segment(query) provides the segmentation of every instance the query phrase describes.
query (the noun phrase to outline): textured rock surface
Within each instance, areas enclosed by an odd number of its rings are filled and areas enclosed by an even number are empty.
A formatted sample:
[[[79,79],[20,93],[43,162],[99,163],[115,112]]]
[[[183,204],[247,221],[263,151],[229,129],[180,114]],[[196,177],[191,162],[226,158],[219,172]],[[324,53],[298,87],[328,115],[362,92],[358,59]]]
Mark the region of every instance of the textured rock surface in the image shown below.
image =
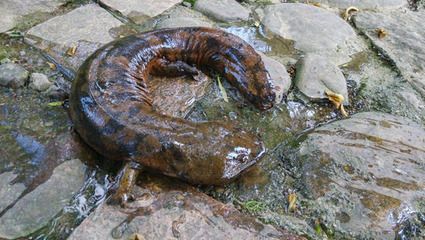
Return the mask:
[[[329,216],[325,220],[329,226],[335,225],[353,237],[370,236],[381,239],[394,239],[396,227],[417,217],[416,212],[420,210],[415,208],[416,202],[425,201],[425,140],[425,128],[407,119],[387,114],[374,112],[366,112],[353,115],[350,119],[337,121],[315,129],[301,145],[298,157],[301,161],[304,185],[304,190],[310,194],[322,216]]]
[[[243,21],[247,21],[249,17],[250,11],[244,7],[234,0],[217,0],[213,1],[207,0],[197,0],[194,6],[195,9],[217,20],[227,22]]]
[[[25,236],[43,226],[59,212],[70,200],[73,195],[77,192],[84,182],[84,166],[77,158],[63,163],[56,168],[49,180],[44,183],[31,192],[27,194],[2,216],[0,218],[0,237],[5,238],[15,238]],[[9,186],[13,188],[14,185]]]
[[[330,7],[333,7],[345,9],[352,6],[356,7],[360,9],[373,9],[377,10],[390,9],[399,8],[404,6],[408,4],[406,0],[316,0],[313,2],[322,4],[327,5]],[[308,1],[304,0],[303,2],[307,2]]]
[[[315,101],[327,99],[325,92],[325,90],[330,90],[335,93],[343,95],[345,100],[344,104],[349,104],[347,85],[346,80],[340,69],[325,58],[321,56],[312,54],[309,54],[298,62],[295,84],[300,91],[310,100]]]
[[[101,0],[100,2],[104,5],[108,6],[110,8],[118,11],[124,15],[128,17],[137,23],[141,23],[148,19],[156,16],[169,9],[183,0],[163,0],[159,1],[155,0]]]
[[[13,0],[2,0],[0,3],[0,12],[2,13],[2,17],[0,19],[0,33],[9,30],[14,27],[17,22],[19,21],[22,16],[33,13],[38,12],[52,12],[58,7],[66,2],[66,0],[21,0],[17,1]]]
[[[14,88],[18,88],[24,85],[26,82],[28,78],[29,74],[29,72],[19,65],[12,63],[8,63],[0,65],[0,86],[10,87]]]
[[[364,47],[351,27],[348,23],[344,21],[337,15],[324,9],[304,4],[290,3],[271,5],[265,8],[264,17],[261,19],[267,31],[277,35],[288,40],[293,40],[296,48],[306,53],[318,53],[329,58],[333,62],[338,65],[342,64],[350,60],[349,56],[362,50]]]
[[[269,225],[265,225],[250,217],[243,215],[230,205],[226,205],[196,191],[192,188],[183,185],[177,186],[166,183],[157,179],[150,181],[145,179],[142,187],[137,187],[134,192],[141,198],[126,209],[103,204],[75,230],[69,239],[127,239],[135,234],[139,234],[145,239],[244,239],[303,239],[303,238],[277,230]]]
[[[95,4],[89,4],[78,8],[66,14],[48,20],[30,29],[25,36],[25,40],[32,45],[47,52],[61,63],[76,70],[88,56],[101,46],[113,40],[115,36],[111,35],[113,29],[120,28],[123,24],[104,9]],[[71,47],[75,47],[75,54],[67,55],[66,53]]]
[[[264,63],[265,66],[270,75],[271,80],[274,88],[274,91],[276,95],[276,100],[275,98],[276,103],[281,103],[283,99],[287,94],[291,86],[291,79],[285,67],[279,62],[270,57],[267,56],[263,54],[260,54]]]
[[[211,27],[215,24],[202,14],[189,8],[181,6],[177,6],[165,14],[164,13],[158,21],[155,27],[157,29],[164,28],[187,27],[200,26],[207,27]]]
[[[30,77],[30,87],[34,89],[39,91],[43,91],[49,88],[53,83],[49,81],[48,77],[44,74],[38,73],[32,73]]]
[[[356,28],[358,28],[369,37],[378,50],[391,59],[406,80],[413,84],[416,89],[421,92],[422,96],[425,96],[425,29],[423,26],[423,19],[425,19],[425,11],[412,12],[412,11],[395,11],[388,13],[361,12],[355,19]],[[383,38],[378,38],[377,29],[384,29],[388,34]]]
[[[53,18],[30,29],[27,33],[27,37],[37,37],[61,45],[70,46],[81,40],[98,43],[107,43],[114,39],[109,32],[112,28],[118,27],[123,24],[111,15],[104,9],[94,4],[88,4],[63,15]]]

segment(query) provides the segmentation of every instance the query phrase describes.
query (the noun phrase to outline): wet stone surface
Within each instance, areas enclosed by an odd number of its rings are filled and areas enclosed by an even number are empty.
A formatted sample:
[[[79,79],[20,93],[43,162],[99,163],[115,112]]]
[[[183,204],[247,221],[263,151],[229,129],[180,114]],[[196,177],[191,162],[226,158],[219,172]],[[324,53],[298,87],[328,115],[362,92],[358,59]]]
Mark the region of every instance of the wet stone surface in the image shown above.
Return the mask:
[[[425,29],[420,26],[425,16],[425,11],[412,12],[398,11],[393,11],[388,13],[376,13],[368,12],[360,13],[355,19],[356,27],[360,29],[372,42],[378,49],[383,54],[389,58],[397,67],[405,79],[409,82],[425,97],[425,47]],[[380,37],[378,33],[379,28],[386,32],[385,36]]]
[[[297,65],[297,72],[295,82],[295,84],[302,94],[306,96],[308,100],[315,101],[322,101],[327,98],[325,91],[329,90],[336,93],[343,95],[344,99],[344,104],[348,104],[349,102],[347,86],[346,80],[341,70],[326,59],[318,55],[312,54],[308,54],[303,58],[301,59]]]
[[[314,2],[329,6],[330,7],[345,9],[353,6],[360,9],[377,10],[384,10],[400,8],[407,5],[407,1],[405,0],[315,0]],[[305,2],[307,1],[302,1]]]
[[[262,21],[266,30],[285,39],[294,41],[295,48],[305,53],[316,53],[326,57],[332,62],[337,65],[345,63],[349,61],[351,55],[361,51],[364,47],[359,40],[351,26],[336,14],[321,8],[305,4],[291,3],[286,4],[281,4],[271,5],[266,7]],[[297,15],[297,18],[292,17]]]
[[[13,63],[6,63],[1,65],[0,66],[0,86],[16,88],[22,87],[26,82],[28,78],[29,74],[29,72],[21,66]]]
[[[139,199],[130,204],[126,209],[105,204],[101,206],[73,232],[69,239],[128,239],[136,234],[146,239],[225,239],[239,239],[243,238],[250,239],[304,239],[282,230],[278,230],[271,226],[263,224],[253,218],[240,213],[232,206],[226,205],[207,196],[186,185],[162,180],[156,178],[143,178],[143,184],[134,189],[134,195]]]
[[[18,1],[10,0],[2,0],[0,3],[0,12],[2,13],[2,17],[0,20],[0,33],[5,32],[15,27],[15,25],[27,15],[38,12],[52,12],[60,6],[65,4],[66,0],[22,0]]]
[[[14,16],[13,23],[26,36],[24,45],[19,31],[0,35],[0,67],[7,63],[20,65],[30,74],[43,73],[53,84],[46,90],[35,90],[31,79],[19,88],[0,87],[0,177],[0,238],[64,239],[72,235],[71,239],[89,239],[134,238],[155,239],[170,238],[191,239],[196,238],[299,239],[294,234],[312,239],[380,239],[424,239],[424,144],[425,102],[420,93],[422,54],[421,48],[423,1],[418,2],[419,12],[406,9],[387,11],[405,2],[397,0],[381,1],[320,1],[320,7],[304,4],[283,4],[278,1],[196,1],[208,6],[203,10],[178,0],[158,1],[73,0],[61,7],[59,1],[6,1],[11,7],[3,12],[5,17],[0,20],[0,28]],[[268,149],[266,156],[251,169],[234,182],[225,186],[189,186],[167,177],[142,174],[135,192],[139,198],[124,208],[105,204],[119,166],[115,161],[106,160],[89,150],[73,132],[66,113],[60,105],[69,95],[71,81],[67,80],[38,53],[37,49],[52,56],[66,67],[76,70],[91,53],[107,42],[131,34],[154,29],[180,26],[207,26],[216,27],[238,35],[260,52],[274,82],[278,96],[276,106],[269,111],[260,112],[250,105],[225,79],[221,79],[224,90],[218,87],[217,76],[170,79],[152,77],[148,82],[156,111],[194,121],[229,121],[260,136]],[[353,118],[344,119],[328,102],[303,102],[294,86],[296,75],[306,75],[297,62],[313,53],[321,56],[310,61],[311,75],[339,81],[338,88],[332,90],[348,96],[350,101],[346,108]],[[342,21],[339,12],[351,4],[361,9],[354,24]],[[307,76],[312,91],[324,91],[323,85],[315,86]],[[380,39],[374,28],[383,28],[388,34]],[[18,14],[15,7],[25,2]],[[46,4],[40,10],[39,2]],[[225,102],[224,91],[229,98]]]
[[[214,19],[225,22],[229,22],[246,21],[249,19],[250,11],[246,8],[238,3],[237,1],[233,0],[218,0],[214,1],[202,0],[197,0],[194,6],[195,9]]]
[[[183,0],[164,0],[160,1],[152,0],[101,0],[100,3],[109,8],[118,11],[136,23],[142,23],[148,19],[156,16],[169,9]]]
[[[321,216],[326,216],[323,220],[328,227],[336,227],[352,237],[370,237],[382,239],[392,239],[396,238],[397,228],[405,221],[415,222],[415,218],[419,217],[424,214],[420,208],[414,207],[419,203],[425,203],[425,183],[423,179],[425,172],[425,128],[407,119],[386,114],[373,112],[366,112],[353,115],[350,119],[339,121],[320,127],[309,133],[306,140],[301,144],[299,152],[294,160],[301,169],[302,191],[314,201]],[[416,228],[422,228],[420,223]]]

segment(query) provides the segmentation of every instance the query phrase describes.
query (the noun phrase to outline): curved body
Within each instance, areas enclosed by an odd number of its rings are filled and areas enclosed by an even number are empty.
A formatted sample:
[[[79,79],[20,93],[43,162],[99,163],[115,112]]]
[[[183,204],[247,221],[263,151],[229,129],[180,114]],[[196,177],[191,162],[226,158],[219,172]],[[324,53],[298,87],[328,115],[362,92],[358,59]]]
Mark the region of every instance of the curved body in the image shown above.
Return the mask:
[[[246,43],[236,36],[212,28],[192,28],[162,29],[120,39],[104,46],[87,59],[80,69],[73,84],[70,99],[70,113],[75,129],[83,139],[87,143],[99,153],[110,159],[137,162],[144,166],[170,176],[174,176],[193,183],[206,184],[222,184],[234,178],[245,169],[252,165],[261,157],[265,150],[260,139],[256,136],[233,127],[231,123],[213,122],[201,122],[197,123],[174,117],[162,115],[152,110],[152,101],[146,84],[149,74],[177,75],[187,73],[194,66],[205,72],[214,70],[224,77],[242,93],[251,102],[260,109],[270,108],[275,98],[268,80],[268,74],[259,55]]]

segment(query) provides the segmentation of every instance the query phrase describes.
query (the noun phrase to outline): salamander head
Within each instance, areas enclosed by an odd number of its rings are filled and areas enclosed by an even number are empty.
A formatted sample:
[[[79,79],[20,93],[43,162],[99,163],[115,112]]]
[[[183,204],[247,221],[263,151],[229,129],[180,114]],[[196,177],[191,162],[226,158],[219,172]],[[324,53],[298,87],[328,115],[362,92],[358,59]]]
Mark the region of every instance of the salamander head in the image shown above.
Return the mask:
[[[270,109],[274,105],[275,99],[275,94],[272,89],[271,85],[268,83],[264,84],[252,84],[255,86],[249,86],[248,93],[248,100],[255,105],[258,109],[263,111],[264,110]]]

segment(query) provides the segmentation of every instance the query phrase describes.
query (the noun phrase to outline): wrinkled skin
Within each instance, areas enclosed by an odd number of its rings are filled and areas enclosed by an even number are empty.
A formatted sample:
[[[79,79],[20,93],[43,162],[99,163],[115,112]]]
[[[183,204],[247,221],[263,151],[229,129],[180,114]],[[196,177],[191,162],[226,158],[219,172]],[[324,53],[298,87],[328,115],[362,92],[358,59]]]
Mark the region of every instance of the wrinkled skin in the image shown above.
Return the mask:
[[[178,28],[158,30],[124,38],[106,45],[94,53],[81,67],[73,84],[70,99],[70,113],[75,129],[92,148],[109,159],[135,162],[169,176],[177,177],[189,182],[199,184],[223,184],[233,179],[246,169],[254,164],[263,154],[265,150],[262,142],[257,136],[235,128],[231,123],[215,122],[201,122],[197,123],[174,117],[162,115],[152,110],[152,99],[146,84],[149,74],[156,75],[172,76],[196,74],[196,68],[208,73],[212,70],[222,75],[234,86],[253,104],[262,111],[271,107],[275,97],[269,82],[268,75],[260,56],[246,43],[238,37],[220,30],[205,28]]]

